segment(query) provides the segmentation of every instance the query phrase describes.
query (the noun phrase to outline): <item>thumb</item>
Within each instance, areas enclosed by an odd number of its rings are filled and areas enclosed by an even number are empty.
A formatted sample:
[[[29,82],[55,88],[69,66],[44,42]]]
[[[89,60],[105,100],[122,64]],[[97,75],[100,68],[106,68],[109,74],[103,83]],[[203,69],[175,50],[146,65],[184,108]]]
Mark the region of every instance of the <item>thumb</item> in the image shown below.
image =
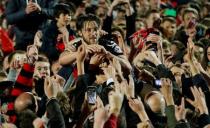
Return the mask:
[[[187,98],[186,97],[186,101],[191,104],[191,105],[195,107],[194,103],[191,99]]]

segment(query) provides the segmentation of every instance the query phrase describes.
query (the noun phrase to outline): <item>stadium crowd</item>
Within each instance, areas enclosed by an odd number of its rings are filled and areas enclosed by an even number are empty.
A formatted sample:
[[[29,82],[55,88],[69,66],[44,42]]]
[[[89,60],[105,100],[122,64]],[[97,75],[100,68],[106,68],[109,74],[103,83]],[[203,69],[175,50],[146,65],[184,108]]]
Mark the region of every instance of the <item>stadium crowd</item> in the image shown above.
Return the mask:
[[[106,128],[210,128],[210,118],[209,114],[210,106],[210,13],[210,0],[82,0],[0,0],[0,128]]]

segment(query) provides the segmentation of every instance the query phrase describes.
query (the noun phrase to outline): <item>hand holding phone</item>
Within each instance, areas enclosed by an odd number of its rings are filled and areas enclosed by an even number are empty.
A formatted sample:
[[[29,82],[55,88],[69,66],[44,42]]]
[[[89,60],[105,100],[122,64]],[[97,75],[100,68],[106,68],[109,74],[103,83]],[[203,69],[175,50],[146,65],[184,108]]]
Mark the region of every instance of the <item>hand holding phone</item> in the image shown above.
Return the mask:
[[[162,83],[161,80],[157,79],[155,81],[155,87],[157,88],[161,88]]]

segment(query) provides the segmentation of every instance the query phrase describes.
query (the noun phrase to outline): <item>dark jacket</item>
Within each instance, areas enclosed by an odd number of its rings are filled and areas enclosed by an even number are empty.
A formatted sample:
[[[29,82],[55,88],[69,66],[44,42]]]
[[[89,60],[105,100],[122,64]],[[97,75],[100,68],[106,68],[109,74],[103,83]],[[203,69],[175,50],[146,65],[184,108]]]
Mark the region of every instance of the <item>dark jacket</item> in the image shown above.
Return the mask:
[[[47,117],[49,120],[48,125],[47,123],[48,128],[65,128],[65,124],[64,119],[62,113],[60,109],[60,107],[57,100],[55,99],[50,99],[47,103],[46,109],[47,111]]]
[[[177,128],[190,128],[190,124],[187,122],[177,122],[176,126],[174,127]]]
[[[53,10],[51,8],[56,4],[58,0],[37,0],[37,1],[41,8],[41,12],[34,12],[30,14],[26,14],[25,10],[26,6],[26,0],[8,0],[8,1],[5,12],[6,14],[6,18],[9,24],[14,25],[15,25],[15,29],[16,41],[16,49],[20,49],[25,50],[26,48],[29,43],[33,43],[34,36],[36,32],[39,28],[48,18],[52,18],[53,14]]]
[[[185,78],[185,76],[182,76],[182,92],[184,95],[185,96],[191,99],[193,99],[193,96],[191,92],[190,87],[193,86],[200,87],[204,93],[205,95],[206,102],[207,104],[208,110],[210,110],[210,93],[207,82],[204,78],[202,74],[196,74],[196,75],[190,78]]]
[[[210,116],[206,114],[203,114],[199,116],[198,119],[198,123],[200,128],[202,128],[209,124],[210,124]]]
[[[40,50],[47,55],[47,56],[50,60],[51,61],[57,60],[58,59],[61,52],[63,52],[64,49],[61,49],[59,45],[63,45],[63,48],[65,48],[63,42],[58,42],[57,39],[58,35],[61,34],[59,31],[55,21],[53,21],[48,25],[47,25],[43,31],[42,45]],[[71,30],[68,26],[67,28],[69,32],[69,40],[71,40],[75,38],[75,34],[72,29]]]

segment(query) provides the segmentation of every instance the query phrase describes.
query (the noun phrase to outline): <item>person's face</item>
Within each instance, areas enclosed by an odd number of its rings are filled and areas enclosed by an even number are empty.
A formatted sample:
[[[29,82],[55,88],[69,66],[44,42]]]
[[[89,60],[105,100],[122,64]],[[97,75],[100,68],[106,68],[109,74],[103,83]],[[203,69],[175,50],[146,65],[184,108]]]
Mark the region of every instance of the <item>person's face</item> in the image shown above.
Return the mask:
[[[61,13],[57,19],[56,17],[57,23],[60,27],[65,26],[69,24],[71,19],[70,14],[65,14]]]
[[[34,75],[35,76],[39,78],[44,78],[48,76],[50,76],[50,64],[48,62],[44,62],[38,61],[40,62],[36,62],[35,66],[35,70]]]
[[[183,21],[185,27],[187,27],[190,21],[193,20],[197,20],[197,18],[196,14],[195,14],[191,12],[187,13],[186,13],[183,18],[184,18]]]
[[[140,1],[136,1],[136,9],[139,14],[141,11],[141,6],[139,2]]]
[[[29,59],[32,59],[29,61],[35,62],[36,59],[37,61],[38,57],[38,50],[36,46],[32,46],[28,48],[27,51],[27,55]]]
[[[98,24],[94,21],[86,21],[86,23],[85,21],[82,29],[79,33],[80,35],[87,44],[97,44],[97,43],[99,36],[99,28]]]
[[[99,6],[97,10],[96,9],[96,14],[101,20],[102,22],[105,18],[106,14],[106,9],[100,6]]]
[[[154,94],[148,98],[147,103],[152,111],[155,113],[162,113],[165,108],[165,101],[162,95],[163,94],[158,93],[156,94]]]
[[[124,40],[120,32],[119,31],[115,31],[111,33],[114,34],[116,36],[117,40],[116,42],[123,51],[124,49]]]
[[[135,25],[136,23],[136,30],[145,29],[146,27],[144,22],[140,20],[136,20]]]
[[[148,28],[152,28],[153,26],[154,21],[155,21],[160,18],[160,14],[158,13],[151,13],[149,17],[148,17],[146,21],[147,21],[147,26]]]
[[[176,24],[169,21],[165,21],[163,24],[163,32],[167,39],[168,38],[173,38],[175,36],[176,30]]]
[[[160,7],[160,0],[150,0],[149,2],[151,9],[157,9],[157,11]]]
[[[137,15],[140,16],[144,15],[146,11],[147,12],[148,11],[150,7],[149,8],[149,4],[148,0],[137,0],[136,3],[136,5]]]

